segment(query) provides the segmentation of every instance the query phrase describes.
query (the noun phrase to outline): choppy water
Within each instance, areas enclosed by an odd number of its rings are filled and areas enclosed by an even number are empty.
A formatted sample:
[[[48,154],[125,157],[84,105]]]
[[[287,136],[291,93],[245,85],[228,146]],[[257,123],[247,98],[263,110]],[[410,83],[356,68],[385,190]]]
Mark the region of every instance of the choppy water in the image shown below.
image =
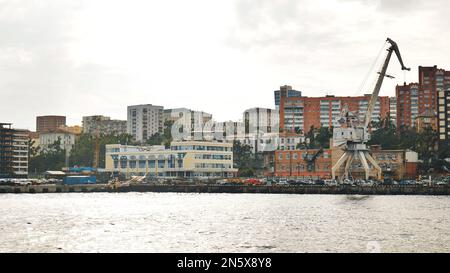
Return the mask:
[[[7,252],[365,252],[370,251],[393,252],[450,252],[450,197],[416,196],[375,196],[357,197],[337,195],[186,194],[178,193],[65,193],[59,194],[14,194],[0,194],[0,252]]]

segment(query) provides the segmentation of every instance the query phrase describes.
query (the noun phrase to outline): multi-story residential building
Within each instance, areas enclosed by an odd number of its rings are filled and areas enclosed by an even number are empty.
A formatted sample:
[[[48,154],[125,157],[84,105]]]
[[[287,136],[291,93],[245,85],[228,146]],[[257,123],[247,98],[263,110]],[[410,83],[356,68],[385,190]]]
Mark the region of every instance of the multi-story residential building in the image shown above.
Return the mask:
[[[415,126],[417,132],[420,133],[424,131],[424,129],[428,128],[429,127],[436,131],[438,130],[437,115],[433,110],[427,110],[420,114],[416,117],[414,126]]]
[[[287,97],[282,95],[280,99],[280,132],[287,135],[296,134],[302,135],[308,132],[312,127],[316,128],[325,127],[336,127],[341,126],[337,121],[344,106],[348,107],[348,110],[358,115],[362,121],[366,112],[371,95],[367,95],[355,97],[338,97],[329,95],[324,97]],[[376,104],[372,116],[372,120],[376,121],[389,116],[390,110],[390,102],[389,97],[380,96]]]
[[[278,90],[274,91],[275,106],[277,110],[279,109],[281,97],[282,96],[289,97],[287,98],[294,97],[301,97],[302,95],[301,91],[299,91],[293,90],[291,86],[285,85],[280,87],[280,90]]]
[[[172,135],[174,139],[179,140],[203,140],[207,139],[206,135],[210,135],[212,131],[212,115],[208,113],[201,111],[196,111],[185,108],[177,108],[173,109],[164,109],[164,123],[168,122],[172,122]]]
[[[147,141],[150,137],[158,133],[163,133],[164,127],[163,106],[159,106],[148,104],[144,105],[140,105],[128,106],[127,111],[127,132],[132,135],[135,140],[139,142],[143,142]]]
[[[219,177],[231,177],[236,175],[237,170],[233,168],[233,143],[228,143],[199,141],[187,141],[183,142],[172,142],[169,150],[162,146],[129,146],[117,144],[111,144],[106,146],[106,170],[112,172],[118,172],[126,174],[128,177],[134,175],[164,177],[184,177],[189,178],[206,177],[210,178]]]
[[[390,103],[390,107],[389,118],[393,125],[397,126],[397,101],[396,97],[390,97],[389,99]]]
[[[429,67],[425,67],[419,66],[419,86],[420,90],[419,95],[419,114],[423,113],[426,109],[427,110],[437,111],[437,90],[444,90],[445,86],[445,79],[444,79],[446,71],[442,69],[438,69],[437,66]]]
[[[449,84],[445,91],[443,90],[438,91],[438,112],[437,116],[438,120],[438,124],[439,140],[442,141],[446,141],[450,140],[450,86]],[[449,82],[450,81],[450,77],[448,77]]]
[[[0,177],[4,178],[5,177],[13,177],[13,150],[14,136],[14,132],[11,126],[11,123],[0,123]]]
[[[419,84],[413,83],[407,84],[405,82],[403,86],[396,85],[396,89],[397,111],[397,123],[396,125],[398,129],[405,128],[409,128],[414,126],[415,120],[418,116],[423,108],[423,104],[420,98],[419,92],[420,92]]]
[[[239,140],[242,142],[249,145],[253,148],[253,152],[256,153],[266,151],[274,150],[277,148],[279,139],[279,114],[278,110],[273,109],[261,108],[252,108],[245,111],[243,115],[244,129],[244,138]]]
[[[13,171],[16,177],[28,177],[28,164],[29,160],[28,149],[28,142],[30,138],[29,131],[25,130],[15,129],[13,137]]]
[[[424,92],[428,89],[436,92],[436,108],[438,123],[438,127],[439,137],[440,141],[448,141],[450,138],[450,72],[443,69],[439,69],[435,66],[433,67],[420,67],[422,73],[419,73],[422,81],[423,78],[424,88],[423,86]]]
[[[101,134],[108,135],[119,135],[127,133],[127,120],[112,120],[109,116],[95,115],[93,116],[84,116],[82,121],[83,131],[84,133],[94,135],[97,131]]]
[[[66,126],[66,117],[64,116],[39,116],[37,117],[36,118],[36,132],[39,133],[43,132],[54,131],[58,129],[62,126]]]
[[[448,118],[446,98],[450,88],[450,72],[436,67],[438,66],[427,67],[419,66],[419,84],[413,83],[407,85],[406,83],[402,86],[397,86],[396,90],[398,111],[398,126],[412,127],[419,123],[423,119],[431,120],[430,113],[435,113],[437,120],[437,126],[435,129],[439,131],[439,136],[440,140],[448,139],[449,134],[448,129]],[[421,120],[415,121],[418,116]]]
[[[28,143],[29,135],[27,130],[13,129],[11,123],[0,123],[0,177],[9,177],[7,178],[16,177],[20,178],[23,177],[27,177],[28,173]]]

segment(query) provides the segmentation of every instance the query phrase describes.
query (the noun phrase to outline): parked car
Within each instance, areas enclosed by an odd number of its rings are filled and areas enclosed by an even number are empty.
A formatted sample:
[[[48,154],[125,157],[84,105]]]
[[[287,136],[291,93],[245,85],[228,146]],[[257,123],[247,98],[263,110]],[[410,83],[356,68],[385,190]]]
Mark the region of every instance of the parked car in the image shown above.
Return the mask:
[[[348,185],[352,186],[356,184],[353,183],[355,182],[349,179],[345,179],[342,183],[344,185]]]
[[[338,184],[336,180],[332,179],[327,179],[329,180],[325,180],[324,179],[325,185],[332,186],[337,186]]]
[[[278,185],[289,185],[289,183],[285,180],[281,180],[276,183]]]

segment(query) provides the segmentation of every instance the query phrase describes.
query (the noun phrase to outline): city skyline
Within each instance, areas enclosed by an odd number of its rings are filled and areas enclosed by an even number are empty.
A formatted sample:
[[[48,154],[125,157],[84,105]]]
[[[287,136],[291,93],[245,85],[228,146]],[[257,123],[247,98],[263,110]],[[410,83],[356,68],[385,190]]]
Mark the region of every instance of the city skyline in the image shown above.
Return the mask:
[[[386,80],[380,96],[395,96],[395,85],[417,81],[418,65],[450,68],[450,58],[445,50],[450,44],[447,40],[429,44],[430,40],[450,34],[445,15],[449,9],[443,1],[426,2],[416,1],[329,1],[318,4],[313,1],[281,1],[275,5],[269,1],[234,1],[222,3],[168,1],[163,3],[125,2],[82,1],[75,4],[69,1],[48,1],[44,3],[12,2],[1,2],[0,22],[7,27],[0,29],[3,38],[0,44],[0,64],[4,72],[0,84],[3,96],[8,99],[1,102],[0,115],[3,122],[12,122],[16,128],[35,130],[35,117],[42,115],[65,115],[68,125],[81,124],[82,116],[101,114],[117,119],[126,120],[126,106],[149,103],[167,108],[186,107],[211,113],[216,121],[239,120],[244,110],[255,107],[274,108],[273,91],[286,84],[310,97],[331,94],[338,96],[355,96],[370,92],[359,88],[380,49],[381,43],[388,36],[393,38],[403,47],[405,64],[413,69],[405,75],[394,64],[388,70],[396,79]],[[97,15],[102,12],[101,20]]]

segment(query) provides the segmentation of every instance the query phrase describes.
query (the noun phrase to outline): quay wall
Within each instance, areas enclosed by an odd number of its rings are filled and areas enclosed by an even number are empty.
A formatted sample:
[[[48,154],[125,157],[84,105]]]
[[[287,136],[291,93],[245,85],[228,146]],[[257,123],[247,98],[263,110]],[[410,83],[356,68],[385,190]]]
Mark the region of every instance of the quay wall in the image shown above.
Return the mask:
[[[30,194],[51,193],[90,192],[169,192],[192,193],[249,193],[272,194],[338,194],[361,195],[450,195],[450,185],[431,186],[413,185],[386,185],[370,187],[341,185],[337,186],[319,186],[315,185],[309,186],[283,186],[279,185],[271,186],[256,186],[234,185],[151,185],[147,184],[124,186],[116,188],[105,184],[93,184],[89,185],[41,185],[19,186],[0,186],[0,193],[26,193]]]

